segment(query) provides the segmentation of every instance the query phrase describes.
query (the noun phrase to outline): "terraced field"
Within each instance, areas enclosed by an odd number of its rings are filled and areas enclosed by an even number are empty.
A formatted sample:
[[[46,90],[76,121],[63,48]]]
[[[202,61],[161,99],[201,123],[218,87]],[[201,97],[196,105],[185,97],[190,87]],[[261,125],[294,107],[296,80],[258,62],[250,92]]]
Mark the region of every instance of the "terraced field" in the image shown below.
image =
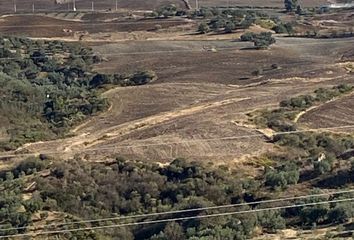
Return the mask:
[[[321,106],[310,111],[303,115],[301,119],[300,118],[300,123],[304,124],[310,128],[329,127],[343,127],[343,129],[339,129],[336,131],[343,132],[349,132],[345,127],[350,125],[354,125],[354,96],[351,95],[344,98],[325,104],[321,105]]]

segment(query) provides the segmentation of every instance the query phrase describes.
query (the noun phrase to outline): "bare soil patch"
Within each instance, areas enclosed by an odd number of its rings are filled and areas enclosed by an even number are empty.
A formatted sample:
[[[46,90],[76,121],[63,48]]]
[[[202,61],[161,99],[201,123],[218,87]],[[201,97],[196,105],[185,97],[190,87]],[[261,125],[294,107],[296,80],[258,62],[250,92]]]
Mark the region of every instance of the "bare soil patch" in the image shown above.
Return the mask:
[[[343,126],[354,125],[354,95],[349,96],[345,97],[332,102],[327,103],[321,106],[306,113],[301,117],[299,122],[309,127],[314,128],[339,127]],[[346,132],[350,132],[353,130],[344,129],[340,129],[337,131]]]
[[[128,0],[130,1],[122,0],[118,0],[117,4],[118,10],[151,10],[163,5],[171,4],[175,4],[183,9],[185,6],[181,0]],[[52,11],[57,10],[66,11],[68,10],[68,4],[57,4],[52,0],[22,0],[17,3],[17,12],[28,12],[32,11],[32,3],[34,3],[36,9],[43,11]],[[115,1],[109,0],[101,0],[99,1],[94,1],[95,9],[103,11],[115,10]],[[92,0],[76,0],[76,7],[78,11],[90,11]],[[13,1],[0,1],[0,12],[13,12]],[[69,7],[72,11],[72,3],[70,3]]]
[[[38,38],[43,37],[51,38],[60,37],[72,38],[76,34],[81,34],[85,35],[99,33],[125,32],[140,31],[153,31],[156,29],[156,25],[160,25],[161,29],[169,28],[175,26],[187,24],[187,21],[183,19],[173,19],[161,21],[153,19],[141,20],[134,20],[134,19],[119,21],[113,21],[108,23],[102,22],[82,22],[62,20],[50,17],[37,15],[11,15],[13,16],[2,17],[0,24],[0,31],[2,34],[13,35],[18,35]]]

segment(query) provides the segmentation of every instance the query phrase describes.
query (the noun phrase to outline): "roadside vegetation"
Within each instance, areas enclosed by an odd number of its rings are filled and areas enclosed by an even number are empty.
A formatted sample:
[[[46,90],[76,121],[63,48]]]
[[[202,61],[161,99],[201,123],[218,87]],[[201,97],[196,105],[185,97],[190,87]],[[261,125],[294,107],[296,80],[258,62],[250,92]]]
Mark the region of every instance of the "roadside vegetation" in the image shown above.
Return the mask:
[[[156,78],[154,72],[141,72],[131,75],[118,74],[108,75],[92,72],[92,65],[101,61],[100,57],[93,53],[91,49],[82,46],[78,44],[71,44],[54,41],[33,41],[25,38],[9,37],[0,37],[0,124],[6,128],[6,137],[0,143],[0,150],[12,150],[27,142],[46,140],[64,136],[68,132],[69,128],[81,122],[89,116],[105,110],[110,104],[99,95],[104,88],[111,86],[120,86],[143,85]]]

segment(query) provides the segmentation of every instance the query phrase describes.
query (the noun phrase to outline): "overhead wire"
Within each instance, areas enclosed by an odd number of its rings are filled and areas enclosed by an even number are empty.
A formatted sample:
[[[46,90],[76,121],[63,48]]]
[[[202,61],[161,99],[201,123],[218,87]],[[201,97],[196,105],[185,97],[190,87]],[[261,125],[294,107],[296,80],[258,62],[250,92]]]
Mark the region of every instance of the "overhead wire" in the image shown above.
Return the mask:
[[[76,153],[92,152],[95,151],[106,150],[126,148],[133,147],[140,147],[159,146],[176,144],[191,143],[206,142],[220,140],[232,140],[249,138],[260,137],[267,137],[262,133],[257,134],[251,134],[238,136],[224,137],[214,138],[194,139],[178,141],[174,141],[168,142],[168,141],[157,143],[144,144],[124,145],[119,145],[107,147],[88,148],[88,149],[81,150],[55,151],[44,151],[37,153],[18,153],[8,154],[4,153],[4,155],[0,155],[0,159],[3,158],[19,157],[34,156],[40,154],[45,154],[49,155],[53,154]],[[288,131],[278,132],[274,132],[272,136],[293,134],[310,132],[319,131],[327,131],[332,130],[347,129],[354,128],[354,125],[346,125],[344,126],[331,127],[323,128],[317,128],[302,130]]]
[[[181,213],[186,213],[209,210],[213,210],[226,208],[255,205],[270,203],[287,201],[291,201],[317,197],[329,196],[343,194],[354,193],[354,189],[349,190],[345,190],[332,192],[313,194],[309,194],[300,196],[288,197],[258,201],[241,203],[224,205],[220,205],[205,207],[187,209],[170,211],[153,213],[132,215],[95,219],[89,219],[77,221],[52,224],[43,225],[39,226],[42,228],[47,227],[54,227],[70,225],[74,224],[93,223],[109,221],[118,220],[148,217],[166,215]],[[27,229],[35,226],[29,226],[9,228],[1,228],[0,224],[0,232],[14,230]]]
[[[332,203],[337,203],[354,201],[354,198],[348,198],[344,199],[340,199],[325,201],[316,202],[300,204],[282,206],[265,208],[237,211],[221,213],[193,216],[186,217],[170,218],[158,220],[153,220],[137,222],[129,223],[118,224],[98,226],[90,227],[85,227],[70,229],[55,230],[39,232],[40,233],[34,233],[12,234],[0,236],[0,239],[12,237],[18,237],[33,236],[54,234],[67,233],[71,232],[84,231],[104,229],[125,227],[152,224],[171,222],[188,220],[197,219],[201,219],[213,217],[229,216],[232,215],[248,213],[255,213],[264,211],[279,210],[293,208],[312,206],[327,204]]]

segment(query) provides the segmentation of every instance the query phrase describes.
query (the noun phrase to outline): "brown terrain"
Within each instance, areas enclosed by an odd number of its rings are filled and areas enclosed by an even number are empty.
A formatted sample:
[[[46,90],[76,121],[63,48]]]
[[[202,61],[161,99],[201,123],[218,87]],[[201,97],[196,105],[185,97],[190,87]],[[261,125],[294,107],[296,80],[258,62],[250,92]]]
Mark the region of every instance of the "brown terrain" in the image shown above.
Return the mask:
[[[253,50],[239,50],[236,42],[233,50],[222,50],[218,52],[210,52],[201,50],[204,43],[195,42],[189,46],[179,42],[170,42],[171,49],[175,48],[174,53],[166,53],[167,42],[132,43],[132,48],[126,44],[112,44],[93,48],[105,55],[102,48],[106,48],[111,54],[129,52],[133,53],[131,49],[135,49],[135,54],[110,57],[108,62],[96,66],[96,71],[122,72],[130,62],[132,69],[137,63],[142,68],[155,70],[160,78],[151,84],[144,86],[112,89],[104,94],[110,100],[112,105],[109,111],[91,119],[73,130],[74,137],[50,142],[27,144],[24,148],[31,152],[48,152],[57,151],[70,155],[79,153],[87,160],[97,160],[96,156],[108,156],[116,152],[126,157],[141,158],[163,162],[168,161],[176,157],[186,157],[203,160],[209,159],[228,163],[241,161],[251,156],[256,156],[271,150],[258,130],[240,124],[248,112],[269,107],[275,107],[282,100],[292,96],[311,92],[320,87],[327,87],[343,83],[354,83],[354,78],[335,62],[340,60],[341,54],[353,44],[353,39],[337,40],[310,40],[298,48],[292,48],[291,54],[286,54],[290,46],[301,39],[282,39],[270,50],[258,52],[260,62],[252,60]],[[266,71],[264,76],[255,77],[248,74],[258,66],[268,67],[272,63],[280,64],[281,69],[277,71]],[[323,128],[321,119],[315,117],[311,118],[312,110],[299,119],[304,125],[313,124]],[[307,58],[306,54],[312,55],[311,64],[298,60],[298,69],[289,69],[290,64],[294,65],[295,57],[302,55]],[[337,118],[335,109],[322,105],[316,111],[324,108],[328,118]],[[330,48],[335,42],[336,57],[317,50]],[[337,100],[348,102],[342,107],[350,108],[350,102],[344,99]],[[313,49],[313,41],[317,41],[317,49]],[[144,48],[156,53],[146,54]],[[345,131],[354,130],[353,126]],[[192,53],[184,51],[189,48]],[[350,122],[350,111],[347,116]],[[263,53],[265,59],[261,62]],[[198,72],[197,66],[202,67]],[[145,44],[152,44],[148,48]],[[237,62],[242,63],[239,68]],[[225,66],[225,62],[231,63]]]
[[[247,118],[247,113],[260,109],[276,107],[280,101],[295,95],[309,93],[320,87],[327,87],[343,83],[354,83],[354,78],[345,65],[351,62],[354,39],[350,38],[336,39],[318,39],[277,37],[277,43],[268,50],[258,51],[251,49],[253,43],[236,41],[243,31],[230,34],[213,34],[199,35],[194,33],[198,22],[181,18],[159,19],[144,19],[140,16],[123,13],[49,13],[44,14],[6,15],[0,18],[0,33],[24,35],[40,39],[56,39],[86,43],[107,60],[94,67],[96,71],[106,73],[129,73],[139,70],[151,70],[156,72],[158,79],[154,82],[145,86],[112,89],[103,94],[112,102],[109,111],[94,117],[72,130],[73,137],[53,141],[27,144],[17,152],[42,153],[59,153],[67,156],[80,155],[87,160],[96,161],[98,156],[109,156],[114,153],[118,153],[129,158],[136,158],[163,162],[167,162],[176,157],[185,157],[206,161],[238,163],[272,150],[262,134],[263,130],[243,124]],[[350,96],[318,107],[299,116],[298,122],[305,128],[320,128],[330,126],[337,126],[336,120],[340,111],[342,125],[352,124]],[[331,16],[339,20],[338,16],[327,14],[320,19],[314,18],[308,22],[314,25]],[[282,1],[267,1],[270,7],[281,6]],[[251,26],[252,31],[265,31],[260,26]],[[346,12],[345,22],[353,21],[353,17]],[[255,76],[252,72],[262,68],[262,74]],[[314,5],[315,1],[304,1],[304,4]],[[237,4],[243,5],[247,1],[238,1]],[[278,68],[272,69],[271,64],[276,64]],[[342,101],[341,108],[335,103]]]
[[[153,70],[159,78],[145,86],[118,87],[102,93],[111,103],[109,110],[93,117],[71,130],[71,134],[65,138],[52,141],[29,143],[12,152],[0,154],[1,160],[42,153],[65,158],[77,157],[87,161],[104,161],[113,155],[121,155],[128,159],[138,159],[165,164],[178,157],[184,157],[188,159],[227,165],[253,171],[243,166],[255,164],[255,159],[266,153],[278,150],[268,141],[267,130],[247,124],[248,114],[254,111],[278,107],[280,101],[298,95],[311,93],[321,87],[330,87],[343,83],[354,85],[354,38],[340,38],[322,39],[276,36],[277,43],[265,50],[254,50],[251,43],[237,40],[244,31],[236,31],[231,34],[195,34],[199,21],[176,17],[167,19],[142,19],[143,14],[164,4],[173,3],[185,7],[181,0],[118,0],[119,12],[50,12],[57,9],[66,10],[68,4],[56,5],[52,1],[36,0],[35,6],[49,11],[36,14],[13,14],[0,16],[0,33],[26,36],[36,39],[52,39],[79,42],[91,47],[106,60],[94,66],[95,71],[103,73],[130,73],[140,70]],[[348,94],[300,113],[296,120],[301,130],[332,131],[354,134],[354,94]],[[319,26],[320,31],[348,30],[354,22],[353,13],[345,10],[343,14],[330,13],[305,19],[299,26],[309,30]],[[283,0],[200,0],[201,6],[225,5],[246,7],[250,6],[276,8],[278,14],[283,6]],[[256,239],[324,239],[325,231],[297,231],[288,229],[275,234],[266,234]],[[95,2],[96,9],[106,10],[115,8],[112,0]],[[302,0],[303,6],[312,7],[326,4],[327,0]],[[0,12],[12,12],[12,1],[0,1]],[[32,1],[22,0],[18,7],[19,12],[31,9]],[[77,0],[78,9],[90,9],[91,1]],[[254,24],[250,30],[260,32],[266,30]],[[0,127],[0,140],[6,130]],[[0,169],[12,161],[4,161]],[[343,126],[343,129],[323,129]],[[260,75],[253,74],[257,70],[262,70]],[[277,65],[276,69],[272,68],[273,63]],[[193,8],[195,2],[190,1]]]
[[[260,0],[199,0],[199,6],[232,6],[255,7],[283,8],[283,0],[266,0],[268,1]],[[118,10],[149,10],[157,8],[162,5],[175,4],[181,7],[185,7],[183,0],[147,0],[149,1],[133,0],[126,1],[124,0],[118,0],[117,3]],[[17,2],[17,12],[31,12],[33,2],[37,11],[59,11],[57,10],[68,11],[68,5],[71,10],[72,8],[72,0],[68,3],[56,4],[54,0],[22,0]],[[93,0],[95,9],[104,11],[115,10],[115,0]],[[313,7],[328,4],[328,0],[303,0],[301,4],[305,7]],[[91,10],[92,5],[92,0],[76,0],[76,6],[78,10]],[[13,12],[14,8],[13,1],[0,1],[0,12]],[[195,0],[189,0],[191,6],[195,7]]]

